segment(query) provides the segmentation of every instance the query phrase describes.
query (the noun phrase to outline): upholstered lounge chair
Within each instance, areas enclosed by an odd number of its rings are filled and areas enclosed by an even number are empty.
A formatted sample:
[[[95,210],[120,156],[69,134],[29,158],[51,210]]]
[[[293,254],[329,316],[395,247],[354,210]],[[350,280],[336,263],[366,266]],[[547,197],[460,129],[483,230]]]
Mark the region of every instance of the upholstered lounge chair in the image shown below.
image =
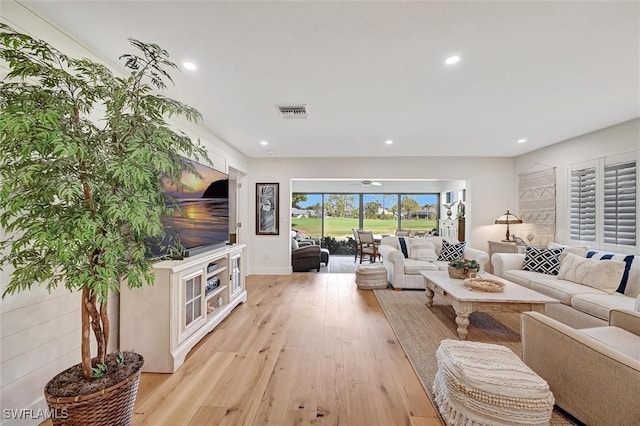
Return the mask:
[[[321,265],[321,250],[320,246],[314,245],[306,245],[299,247],[296,240],[292,238],[292,248],[291,259],[293,272],[305,272],[314,269],[319,272]]]

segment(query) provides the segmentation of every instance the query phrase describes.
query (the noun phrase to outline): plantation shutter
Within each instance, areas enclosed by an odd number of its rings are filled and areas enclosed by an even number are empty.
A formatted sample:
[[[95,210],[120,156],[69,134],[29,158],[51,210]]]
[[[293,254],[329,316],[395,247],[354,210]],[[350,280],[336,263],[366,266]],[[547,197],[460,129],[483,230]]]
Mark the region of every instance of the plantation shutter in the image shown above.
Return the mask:
[[[631,246],[636,246],[636,204],[637,200],[636,165],[634,161],[605,166],[604,179],[604,243]]]
[[[595,167],[572,171],[571,175],[570,214],[570,231],[572,240],[583,241],[595,241],[596,233],[596,172]]]

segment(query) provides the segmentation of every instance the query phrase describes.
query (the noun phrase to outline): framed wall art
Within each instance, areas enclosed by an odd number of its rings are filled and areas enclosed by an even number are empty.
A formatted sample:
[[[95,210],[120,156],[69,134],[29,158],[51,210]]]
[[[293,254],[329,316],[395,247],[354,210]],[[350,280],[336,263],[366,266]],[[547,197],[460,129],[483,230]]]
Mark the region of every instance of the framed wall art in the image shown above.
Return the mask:
[[[256,183],[256,235],[279,235],[279,183]]]

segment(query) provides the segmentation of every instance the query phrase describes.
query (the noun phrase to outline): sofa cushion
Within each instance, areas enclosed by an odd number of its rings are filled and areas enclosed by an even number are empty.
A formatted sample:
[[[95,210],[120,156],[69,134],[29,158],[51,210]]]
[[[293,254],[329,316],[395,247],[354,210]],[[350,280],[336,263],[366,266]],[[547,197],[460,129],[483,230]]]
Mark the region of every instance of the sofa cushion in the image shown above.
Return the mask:
[[[438,266],[433,263],[427,261],[419,260],[409,258],[404,260],[404,273],[407,275],[419,275],[419,271],[428,270],[434,271],[438,270]]]
[[[606,295],[600,294],[579,294],[574,296],[571,300],[571,306],[577,310],[602,319],[608,321],[611,309],[624,309],[633,310],[635,300],[627,296],[614,292],[615,293]]]
[[[625,293],[626,286],[629,279],[630,272],[634,259],[634,255],[614,254],[595,251],[589,251],[585,257],[590,258],[601,260],[606,260],[621,261],[625,262],[625,267],[623,275],[619,283],[617,290],[620,293]]]
[[[434,264],[437,268],[439,270],[444,271],[448,271],[449,263],[448,261],[435,261],[430,263]]]
[[[560,269],[557,275],[558,278],[599,289],[609,294],[616,292],[621,281],[625,268],[625,262],[612,260],[605,262],[593,259],[578,256],[568,252],[561,264]]]
[[[442,240],[442,249],[439,255],[437,260],[444,261],[451,261],[465,257],[464,256],[464,250],[466,246],[466,242],[455,243],[451,243],[446,240]]]
[[[438,259],[438,255],[436,254],[434,242],[429,239],[423,238],[413,238],[409,240],[409,256],[411,259],[418,260],[435,261]]]
[[[572,297],[581,294],[594,294],[607,295],[607,293],[597,289],[569,281],[559,279],[555,276],[541,274],[537,277],[536,277],[531,280],[530,289],[554,298],[558,300],[563,304],[570,306]]]
[[[640,361],[640,337],[628,331],[618,327],[607,326],[603,327],[598,327],[582,329],[578,331],[593,338],[601,342],[617,351],[625,354],[638,361]]]
[[[523,265],[523,269],[525,270],[543,273],[553,275],[557,275],[560,265],[559,256],[562,252],[562,248],[546,249],[541,249],[531,246],[526,246],[525,257]]]
[[[531,280],[539,276],[541,273],[530,271],[526,271],[519,269],[514,269],[512,270],[508,270],[504,272],[502,278],[506,279],[510,281],[518,284],[527,288],[530,288]]]

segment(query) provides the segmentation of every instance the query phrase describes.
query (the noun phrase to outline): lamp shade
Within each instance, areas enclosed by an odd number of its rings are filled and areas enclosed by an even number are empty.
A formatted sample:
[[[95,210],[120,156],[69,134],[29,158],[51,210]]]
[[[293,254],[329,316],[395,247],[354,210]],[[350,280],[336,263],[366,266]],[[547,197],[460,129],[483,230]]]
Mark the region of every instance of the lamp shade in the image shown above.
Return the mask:
[[[506,239],[502,241],[510,241],[510,235],[509,224],[520,224],[524,222],[517,216],[511,213],[507,210],[505,214],[501,215],[496,221],[495,219],[495,224],[507,224],[506,235]]]
[[[495,224],[507,224],[505,225],[514,224],[519,224],[523,223],[521,219],[507,210],[505,214],[501,215],[495,222]]]

